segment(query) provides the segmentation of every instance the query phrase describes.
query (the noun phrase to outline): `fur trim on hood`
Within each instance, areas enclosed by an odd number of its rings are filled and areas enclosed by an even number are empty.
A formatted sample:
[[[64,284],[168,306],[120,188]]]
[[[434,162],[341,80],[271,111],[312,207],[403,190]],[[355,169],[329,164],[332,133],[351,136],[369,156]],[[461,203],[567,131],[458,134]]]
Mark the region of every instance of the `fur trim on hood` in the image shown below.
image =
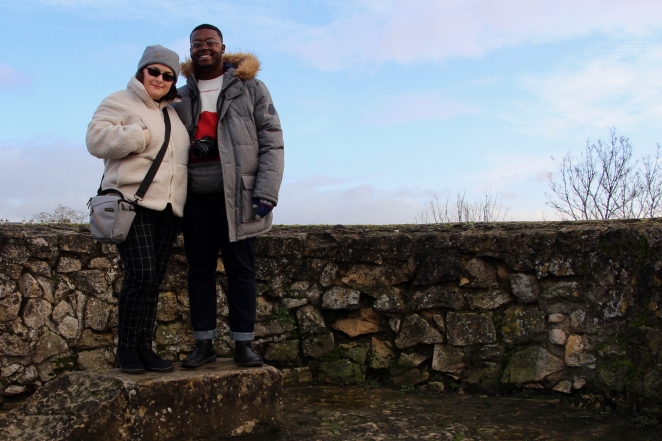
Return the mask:
[[[261,68],[260,62],[255,54],[243,52],[239,52],[235,53],[228,53],[224,54],[222,59],[223,63],[228,63],[235,68],[237,77],[242,80],[247,80],[256,77],[258,72]],[[191,59],[187,57],[183,63],[181,63],[181,73],[186,79],[194,75],[194,67]]]

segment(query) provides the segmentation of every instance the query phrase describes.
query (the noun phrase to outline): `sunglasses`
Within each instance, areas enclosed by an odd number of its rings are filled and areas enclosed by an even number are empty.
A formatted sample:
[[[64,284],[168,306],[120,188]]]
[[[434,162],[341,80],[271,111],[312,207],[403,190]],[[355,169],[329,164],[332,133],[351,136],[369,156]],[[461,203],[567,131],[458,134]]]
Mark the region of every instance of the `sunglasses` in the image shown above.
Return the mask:
[[[153,67],[147,67],[147,71],[149,75],[155,78],[162,76],[164,81],[169,82],[173,82],[176,78],[173,74],[169,73],[163,73],[161,72],[157,69]]]

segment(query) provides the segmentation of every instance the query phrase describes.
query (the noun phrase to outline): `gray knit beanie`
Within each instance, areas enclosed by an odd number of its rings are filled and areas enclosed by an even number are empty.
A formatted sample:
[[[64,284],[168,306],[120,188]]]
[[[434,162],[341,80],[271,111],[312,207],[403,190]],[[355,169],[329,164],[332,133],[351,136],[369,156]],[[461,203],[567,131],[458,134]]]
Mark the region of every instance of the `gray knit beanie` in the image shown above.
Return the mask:
[[[160,45],[153,45],[146,48],[138,65],[138,71],[142,70],[145,67],[154,64],[161,64],[170,68],[176,77],[178,77],[180,72],[180,64],[179,57],[177,53]]]

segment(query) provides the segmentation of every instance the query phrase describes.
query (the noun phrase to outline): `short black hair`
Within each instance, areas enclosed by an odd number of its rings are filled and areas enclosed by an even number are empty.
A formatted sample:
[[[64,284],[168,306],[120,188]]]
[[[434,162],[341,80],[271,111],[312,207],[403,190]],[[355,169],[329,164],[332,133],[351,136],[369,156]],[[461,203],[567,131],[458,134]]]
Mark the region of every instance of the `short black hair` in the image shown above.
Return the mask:
[[[203,24],[196,26],[191,32],[190,37],[192,33],[198,30],[203,29],[208,29],[213,30],[217,32],[220,38],[220,41],[223,42],[223,37],[222,33],[219,28],[213,25],[209,24]]]

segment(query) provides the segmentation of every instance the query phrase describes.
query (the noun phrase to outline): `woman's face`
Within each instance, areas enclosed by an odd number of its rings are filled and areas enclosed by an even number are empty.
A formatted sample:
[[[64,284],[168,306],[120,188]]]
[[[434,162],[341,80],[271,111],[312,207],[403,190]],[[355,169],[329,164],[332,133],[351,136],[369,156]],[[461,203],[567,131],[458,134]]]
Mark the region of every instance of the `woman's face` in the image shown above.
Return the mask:
[[[168,93],[175,79],[172,70],[167,66],[160,64],[153,64],[143,68],[143,75],[144,77],[143,84],[149,96],[154,100],[159,100]],[[169,81],[165,80],[163,74],[171,80]]]

